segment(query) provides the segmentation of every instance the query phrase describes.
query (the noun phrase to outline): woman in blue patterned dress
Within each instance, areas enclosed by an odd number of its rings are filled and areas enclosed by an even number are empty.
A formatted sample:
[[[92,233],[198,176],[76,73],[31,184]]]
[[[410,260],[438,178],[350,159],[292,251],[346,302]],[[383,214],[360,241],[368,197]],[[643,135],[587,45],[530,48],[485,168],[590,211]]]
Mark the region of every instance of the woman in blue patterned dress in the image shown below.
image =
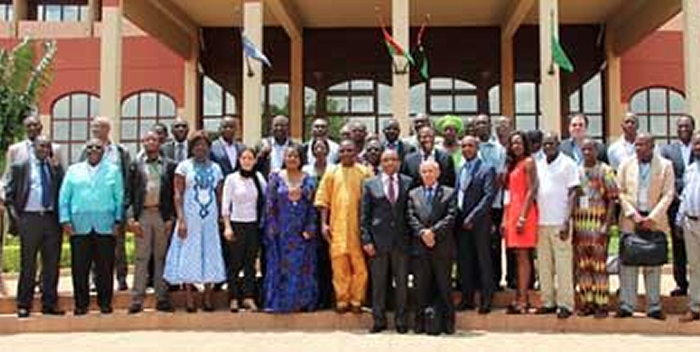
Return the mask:
[[[289,147],[285,150],[284,167],[280,172],[271,174],[266,197],[265,228],[264,240],[266,261],[266,272],[264,280],[264,307],[267,312],[289,312],[314,310],[318,297],[318,290],[316,280],[316,253],[317,239],[316,210],[313,205],[314,181],[312,177],[301,171],[301,155],[297,147]]]
[[[194,134],[189,143],[191,157],[178,165],[174,183],[175,192],[174,201],[178,220],[167,256],[164,272],[164,280],[173,285],[185,284],[187,312],[196,312],[192,293],[194,284],[204,284],[203,309],[207,311],[213,311],[212,298],[212,284],[226,281],[226,274],[223,260],[218,223],[219,211],[217,204],[220,204],[223,175],[218,165],[209,160],[210,141],[204,132],[200,131]]]

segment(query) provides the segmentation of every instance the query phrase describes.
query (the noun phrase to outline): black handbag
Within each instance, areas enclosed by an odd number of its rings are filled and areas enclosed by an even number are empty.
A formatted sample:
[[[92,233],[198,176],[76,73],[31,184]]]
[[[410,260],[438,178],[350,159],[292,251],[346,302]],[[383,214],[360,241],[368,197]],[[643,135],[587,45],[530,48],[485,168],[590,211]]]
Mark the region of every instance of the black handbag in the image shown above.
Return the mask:
[[[634,233],[623,233],[620,240],[620,259],[622,264],[628,266],[658,266],[667,263],[668,259],[668,248],[667,237],[664,232],[658,231],[641,230]]]
[[[442,321],[440,311],[437,307],[430,306],[425,309],[424,314],[425,330],[426,334],[433,336],[441,335],[442,331]]]

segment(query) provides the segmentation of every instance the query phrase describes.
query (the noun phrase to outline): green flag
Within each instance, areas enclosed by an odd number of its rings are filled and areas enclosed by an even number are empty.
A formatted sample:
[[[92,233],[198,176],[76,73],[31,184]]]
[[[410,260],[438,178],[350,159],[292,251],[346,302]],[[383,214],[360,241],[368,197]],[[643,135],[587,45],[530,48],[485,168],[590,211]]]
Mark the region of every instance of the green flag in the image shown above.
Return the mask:
[[[570,73],[574,71],[574,67],[560,43],[555,33],[554,28],[554,14],[552,10],[551,16],[552,20],[551,35],[551,45],[552,59],[554,63],[564,70],[570,72]]]
[[[423,45],[422,40],[427,24],[428,15],[422,25],[417,36],[416,51],[414,54],[414,58],[418,67],[418,72],[421,78],[426,81],[429,79],[429,67],[427,54]]]

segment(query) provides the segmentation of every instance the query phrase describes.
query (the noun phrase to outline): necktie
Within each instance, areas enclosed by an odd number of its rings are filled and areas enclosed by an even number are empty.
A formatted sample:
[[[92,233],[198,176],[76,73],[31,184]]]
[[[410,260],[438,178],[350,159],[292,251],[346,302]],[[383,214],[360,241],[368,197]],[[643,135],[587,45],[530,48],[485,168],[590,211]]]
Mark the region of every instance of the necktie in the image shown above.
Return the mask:
[[[52,204],[52,184],[48,168],[46,161],[42,161],[39,165],[40,169],[40,174],[42,190],[41,199],[42,205],[44,208],[46,210],[50,209]]]
[[[433,204],[434,194],[433,188],[426,188],[426,196],[427,208],[429,213],[432,213]]]
[[[178,162],[182,161],[185,159],[184,146],[182,143],[178,143],[177,145],[177,149],[176,158]]]
[[[396,175],[394,175],[389,176],[388,194],[389,200],[392,204],[396,202],[397,198],[396,196],[395,179]]]

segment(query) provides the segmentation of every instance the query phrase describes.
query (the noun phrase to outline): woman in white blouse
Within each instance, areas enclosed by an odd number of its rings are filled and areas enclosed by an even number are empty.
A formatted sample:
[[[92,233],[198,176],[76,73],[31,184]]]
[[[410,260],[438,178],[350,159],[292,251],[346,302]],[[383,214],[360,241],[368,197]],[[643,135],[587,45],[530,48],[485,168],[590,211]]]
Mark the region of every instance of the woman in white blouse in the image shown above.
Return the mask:
[[[256,262],[260,247],[260,222],[265,204],[264,199],[266,184],[264,176],[260,173],[255,171],[256,157],[254,150],[246,147],[239,155],[239,161],[240,169],[227,177],[224,184],[222,202],[222,215],[224,226],[224,236],[227,241],[231,274],[228,282],[231,313],[239,310],[239,300],[242,300],[242,308],[253,311],[258,309],[255,300],[256,276]],[[237,286],[237,280],[242,269],[244,274],[242,290]]]

